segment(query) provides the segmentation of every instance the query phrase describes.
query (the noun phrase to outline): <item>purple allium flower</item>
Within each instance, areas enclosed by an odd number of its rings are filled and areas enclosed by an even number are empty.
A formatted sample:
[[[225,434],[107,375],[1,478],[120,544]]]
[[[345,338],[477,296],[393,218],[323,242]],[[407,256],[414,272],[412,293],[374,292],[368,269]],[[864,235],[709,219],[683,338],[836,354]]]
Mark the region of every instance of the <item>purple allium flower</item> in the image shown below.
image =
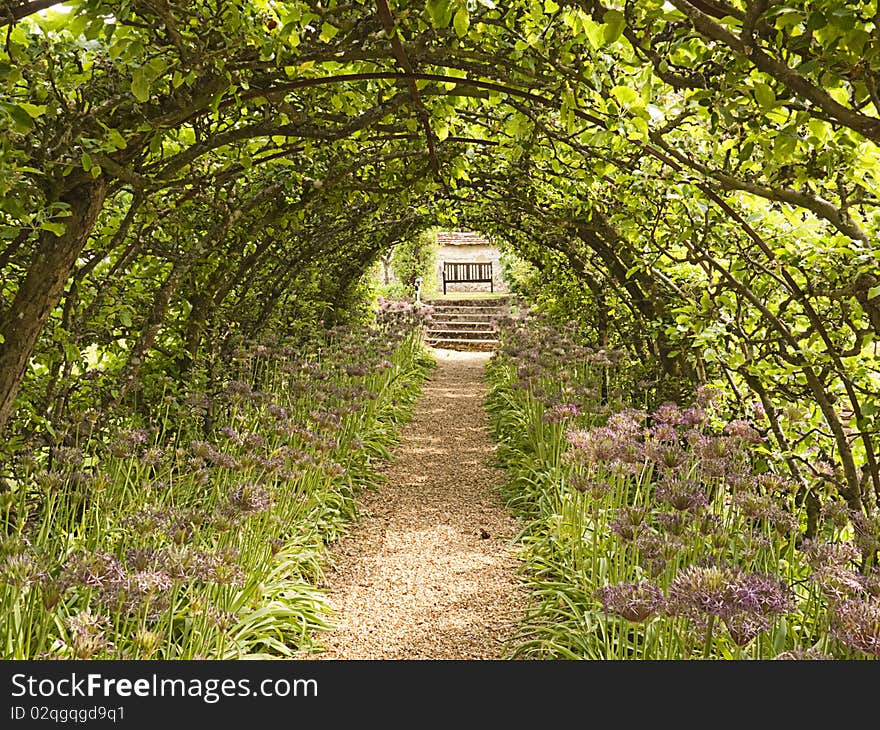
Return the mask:
[[[286,409],[278,404],[270,403],[267,408],[268,414],[273,418],[277,420],[282,420],[288,418],[288,413]]]
[[[129,575],[128,586],[130,592],[144,596],[146,596],[170,590],[175,584],[169,575],[161,571],[140,571]]]
[[[579,473],[575,473],[570,477],[569,482],[578,492],[590,494],[594,499],[600,499],[604,496],[612,492],[612,487],[606,480],[596,479],[591,476]]]
[[[624,507],[616,510],[616,515],[609,525],[610,530],[621,537],[626,540],[634,540],[636,536],[644,526],[645,519],[647,515],[647,508]]]
[[[693,617],[702,615],[717,616],[723,618],[745,613],[766,617],[780,615],[790,610],[793,604],[793,598],[789,587],[776,576],[746,573],[723,566],[689,566],[677,574],[670,585],[668,597],[671,613]]]
[[[709,502],[705,489],[700,482],[692,479],[673,477],[666,477],[658,484],[655,494],[657,499],[668,504],[678,511],[697,511],[708,506]]]
[[[880,569],[872,565],[862,577],[865,591],[870,595],[876,598],[880,598]]]
[[[215,457],[216,452],[213,446],[208,442],[200,440],[193,440],[190,445],[190,448],[193,455],[198,458],[210,461]]]
[[[65,619],[65,624],[70,634],[70,648],[77,659],[91,659],[107,647],[108,643],[104,633],[109,624],[107,617],[93,615],[88,609]]]
[[[50,471],[45,471],[37,474],[36,479],[37,483],[45,493],[56,493],[65,488],[67,481],[62,473],[54,470]]]
[[[809,564],[814,570],[826,565],[849,566],[859,559],[860,555],[858,548],[851,542],[834,543],[805,539],[801,548]]]
[[[722,618],[728,630],[729,635],[735,644],[740,647],[744,647],[763,631],[769,628],[771,624],[770,620],[764,615],[744,612],[729,615]]]
[[[52,449],[52,457],[59,466],[75,467],[83,463],[84,457],[84,452],[79,448],[59,446]]]
[[[633,438],[641,435],[646,415],[644,411],[628,408],[609,416],[607,427],[619,435],[625,435]]]
[[[0,584],[6,584],[20,589],[31,585],[42,576],[43,572],[38,566],[30,554],[23,552],[7,554],[0,562]]]
[[[655,515],[655,519],[660,526],[666,531],[671,534],[678,536],[683,534],[688,524],[688,520],[682,512],[678,511],[674,512],[662,512]]]
[[[208,620],[215,628],[224,633],[230,629],[238,620],[238,616],[233,612],[219,609],[214,606],[208,606],[205,611],[205,615]]]
[[[856,545],[863,553],[872,554],[880,548],[880,531],[877,524],[870,518],[860,511],[850,510],[849,514],[851,523],[854,530],[854,541]]]
[[[603,605],[606,612],[623,617],[627,620],[636,623],[641,622],[662,610],[664,599],[662,591],[654,584],[648,581],[624,582],[604,586],[597,591],[596,596]]]
[[[708,513],[702,513],[697,524],[700,534],[711,537],[720,533],[726,537],[726,533],[724,533],[721,517],[719,515]]]
[[[219,429],[220,434],[226,438],[232,441],[239,441],[239,435],[235,428],[227,425]]]
[[[239,485],[230,495],[228,501],[228,505],[231,510],[240,514],[251,514],[268,510],[271,505],[271,498],[266,488],[259,484],[249,482]]]
[[[752,481],[769,494],[778,495],[781,497],[796,495],[800,489],[800,484],[793,479],[771,472],[758,475],[749,475]]]
[[[834,601],[864,594],[866,590],[865,577],[856,570],[834,563],[826,563],[814,569],[810,577],[811,581],[818,585],[824,595]]]
[[[216,452],[215,456],[212,462],[215,466],[232,471],[238,470],[241,466],[240,460],[230,453],[222,452]]]
[[[250,449],[260,449],[265,447],[266,443],[265,437],[258,433],[247,433],[242,439],[243,445]]]
[[[660,405],[654,412],[652,415],[652,419],[656,422],[662,424],[675,425],[678,423],[679,409],[679,405],[669,402]]]
[[[697,404],[705,408],[709,406],[719,396],[721,391],[719,389],[709,385],[703,385],[697,387],[695,394],[695,400]]]
[[[635,544],[639,552],[640,562],[652,576],[659,576],[665,569],[668,562],[685,549],[685,544],[678,536],[668,533],[663,533],[647,528],[639,531],[635,538]]]
[[[696,455],[703,460],[710,461],[714,460],[727,461],[740,451],[735,442],[730,438],[702,434],[698,432],[694,432],[689,436],[689,441]]]
[[[124,581],[125,575],[124,568],[118,559],[108,553],[100,551],[75,553],[68,557],[62,571],[62,581],[65,586],[83,586],[101,590],[111,589]]]
[[[148,441],[148,433],[142,429],[128,429],[130,430],[121,431],[110,445],[110,451],[113,456],[119,458],[129,458],[135,456],[143,445]]]
[[[567,419],[571,419],[577,417],[581,412],[578,406],[572,403],[559,403],[548,410],[542,415],[542,420],[548,423],[559,423]]]
[[[145,450],[141,457],[141,462],[147,466],[158,466],[164,458],[165,454],[162,448],[156,447],[152,447]]]
[[[355,377],[360,377],[364,376],[368,373],[368,369],[363,365],[347,365],[343,367],[345,372],[348,376]]]
[[[825,503],[822,508],[822,517],[829,522],[837,529],[841,529],[847,526],[850,522],[848,505],[844,502],[832,499]]]
[[[735,579],[735,573],[729,568],[713,566],[708,567],[690,566],[677,573],[669,588],[667,606],[670,614],[697,617],[704,615],[722,616],[730,612],[730,589]]]
[[[226,395],[232,398],[236,397],[243,398],[250,397],[253,393],[253,389],[248,383],[241,381],[234,380],[227,383],[225,389]]]
[[[647,430],[646,438],[656,442],[662,442],[677,443],[679,439],[677,430],[671,424],[663,423],[658,423]]]
[[[732,587],[732,595],[733,601],[738,610],[765,616],[781,615],[791,610],[794,602],[791,590],[778,576],[758,573],[738,573],[737,578]]]
[[[146,571],[157,562],[159,553],[154,548],[146,547],[141,547],[137,548],[131,548],[126,551],[126,564],[136,571]]]
[[[325,468],[325,472],[328,476],[333,477],[339,477],[344,476],[347,472],[344,466],[337,462],[331,461],[326,463]]]
[[[645,442],[643,452],[645,457],[656,464],[663,471],[674,470],[681,466],[686,460],[687,456],[686,451],[676,444],[667,442],[658,442],[650,439]]]
[[[725,434],[735,439],[748,443],[761,443],[761,436],[748,421],[739,419],[729,422],[723,429]]]
[[[789,534],[796,530],[798,525],[797,518],[780,506],[777,500],[770,496],[758,494],[754,492],[742,492],[733,496],[732,501],[744,517],[753,520],[764,520],[773,526],[779,534],[784,535]]]
[[[846,645],[859,651],[876,656],[880,656],[880,600],[869,598],[864,600],[856,599],[848,599],[831,604],[831,631],[833,636]]]
[[[755,559],[764,550],[769,550],[772,546],[773,542],[761,531],[757,529],[744,532],[743,536],[745,540],[742,550],[742,555],[744,559],[749,560]]]

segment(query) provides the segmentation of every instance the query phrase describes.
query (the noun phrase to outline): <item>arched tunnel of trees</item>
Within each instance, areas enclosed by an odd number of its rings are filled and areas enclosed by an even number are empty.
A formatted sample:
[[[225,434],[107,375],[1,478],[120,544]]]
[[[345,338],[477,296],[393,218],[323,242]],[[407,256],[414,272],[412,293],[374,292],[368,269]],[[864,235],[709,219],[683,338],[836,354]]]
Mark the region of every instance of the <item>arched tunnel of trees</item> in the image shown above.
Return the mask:
[[[721,391],[728,418],[751,418],[759,408],[767,462],[794,484],[801,540],[813,538],[828,503],[843,503],[859,535],[879,535],[880,480],[878,445],[880,278],[876,239],[880,221],[880,5],[874,0],[510,0],[430,0],[426,3],[328,0],[73,0],[66,2],[3,0],[0,7],[0,418],[7,530],[16,522],[16,492],[33,464],[63,464],[64,450],[111,443],[120,430],[193,415],[192,393],[220,391],[241,372],[241,349],[286,344],[294,348],[372,317],[369,270],[388,249],[437,226],[483,232],[516,261],[513,286],[520,297],[595,346],[616,351],[625,362],[621,382],[636,404],[651,409],[671,399],[686,403],[707,383]],[[874,566],[877,541],[862,550],[863,573]]]

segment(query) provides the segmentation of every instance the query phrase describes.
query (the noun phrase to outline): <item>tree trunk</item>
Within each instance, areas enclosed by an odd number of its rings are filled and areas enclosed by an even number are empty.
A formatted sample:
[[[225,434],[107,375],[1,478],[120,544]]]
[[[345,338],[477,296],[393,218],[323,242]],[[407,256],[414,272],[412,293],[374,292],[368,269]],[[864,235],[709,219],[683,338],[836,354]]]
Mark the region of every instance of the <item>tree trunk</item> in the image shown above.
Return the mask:
[[[71,215],[65,219],[66,231],[59,237],[48,231],[43,232],[38,243],[32,264],[18,290],[10,308],[4,313],[0,322],[0,426],[0,436],[8,422],[31,356],[41,333],[52,311],[59,303],[70,275],[101,210],[107,191],[107,182],[101,178],[82,183],[59,198],[69,205]]]

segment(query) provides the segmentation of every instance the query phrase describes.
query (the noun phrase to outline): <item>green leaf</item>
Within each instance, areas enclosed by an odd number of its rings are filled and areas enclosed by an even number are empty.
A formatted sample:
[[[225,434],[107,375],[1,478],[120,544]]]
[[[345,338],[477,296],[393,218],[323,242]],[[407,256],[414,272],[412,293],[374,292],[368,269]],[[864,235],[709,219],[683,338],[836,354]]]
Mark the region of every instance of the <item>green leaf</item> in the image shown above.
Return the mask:
[[[49,231],[53,233],[59,237],[65,233],[66,229],[66,225],[62,223],[56,223],[49,221],[45,221],[40,224],[41,229]]]
[[[639,139],[645,141],[649,140],[649,128],[647,123],[641,116],[634,116],[631,120],[635,130],[628,133],[628,138],[633,139]]]
[[[149,99],[151,81],[148,75],[143,68],[137,68],[133,74],[131,88],[132,93],[138,102],[143,103]]]
[[[830,139],[831,135],[830,127],[826,123],[821,120],[816,119],[812,119],[808,121],[807,125],[810,132],[817,139],[820,144],[825,144]]]
[[[75,362],[79,361],[81,357],[81,353],[78,347],[77,347],[72,343],[68,342],[63,345],[65,356],[68,362]]]
[[[766,111],[773,108],[776,104],[776,96],[774,91],[769,85],[762,83],[756,83],[754,88],[755,98],[762,109]]]
[[[827,89],[828,94],[836,101],[842,105],[849,105],[849,94],[845,88],[839,86],[831,89]]]
[[[754,149],[754,140],[749,139],[738,149],[738,160],[744,161],[750,159],[752,153]]]
[[[110,128],[108,131],[108,141],[117,149],[123,149],[127,147],[127,143],[125,139],[118,130]]]
[[[554,13],[559,10],[559,4],[553,0],[544,0],[543,6],[545,13],[550,14]]]
[[[809,15],[806,27],[808,31],[818,30],[825,27],[828,23],[826,16],[820,11],[814,11]]]
[[[787,163],[796,150],[798,141],[796,137],[786,134],[778,134],[773,141],[773,158],[780,163]]]
[[[880,295],[880,285],[872,287],[868,290],[867,295],[868,300],[872,299]]]
[[[588,16],[581,19],[584,30],[591,47],[595,50],[601,47],[604,42],[604,38],[605,26],[592,20]]]
[[[340,29],[327,22],[324,22],[321,29],[320,38],[323,42],[328,42],[334,37],[338,34],[339,30]]]
[[[92,167],[92,157],[86,152],[81,153],[81,162],[83,170],[87,173]]]
[[[470,26],[470,21],[469,14],[466,8],[462,7],[455,14],[453,22],[454,29],[459,38],[463,38],[467,33]]]
[[[604,14],[603,19],[604,28],[603,39],[606,44],[611,43],[619,39],[625,27],[625,17],[620,11],[614,10],[609,10]]]
[[[21,102],[18,106],[24,110],[31,118],[37,118],[45,113],[47,108],[45,105],[35,105],[27,103]]]
[[[33,129],[33,122],[31,117],[21,106],[7,102],[0,101],[0,111],[4,112],[12,121],[16,132],[25,134]]]
[[[611,92],[615,99],[622,105],[630,109],[644,107],[644,103],[640,95],[633,89],[627,86],[618,85],[612,88]]]
[[[429,0],[425,5],[432,23],[437,28],[446,28],[452,20],[453,13],[453,9],[450,4],[449,0]]]

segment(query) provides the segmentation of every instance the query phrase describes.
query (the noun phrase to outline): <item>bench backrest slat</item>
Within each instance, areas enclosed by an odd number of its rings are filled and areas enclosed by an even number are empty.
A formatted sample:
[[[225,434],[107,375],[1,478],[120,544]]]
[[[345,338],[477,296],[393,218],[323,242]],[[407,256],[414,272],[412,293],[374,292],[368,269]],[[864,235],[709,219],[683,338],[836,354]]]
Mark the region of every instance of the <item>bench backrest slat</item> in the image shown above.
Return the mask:
[[[444,262],[443,267],[443,281],[444,295],[446,292],[446,283],[489,283],[492,291],[494,291],[494,284],[492,268],[492,262],[483,263]]]

